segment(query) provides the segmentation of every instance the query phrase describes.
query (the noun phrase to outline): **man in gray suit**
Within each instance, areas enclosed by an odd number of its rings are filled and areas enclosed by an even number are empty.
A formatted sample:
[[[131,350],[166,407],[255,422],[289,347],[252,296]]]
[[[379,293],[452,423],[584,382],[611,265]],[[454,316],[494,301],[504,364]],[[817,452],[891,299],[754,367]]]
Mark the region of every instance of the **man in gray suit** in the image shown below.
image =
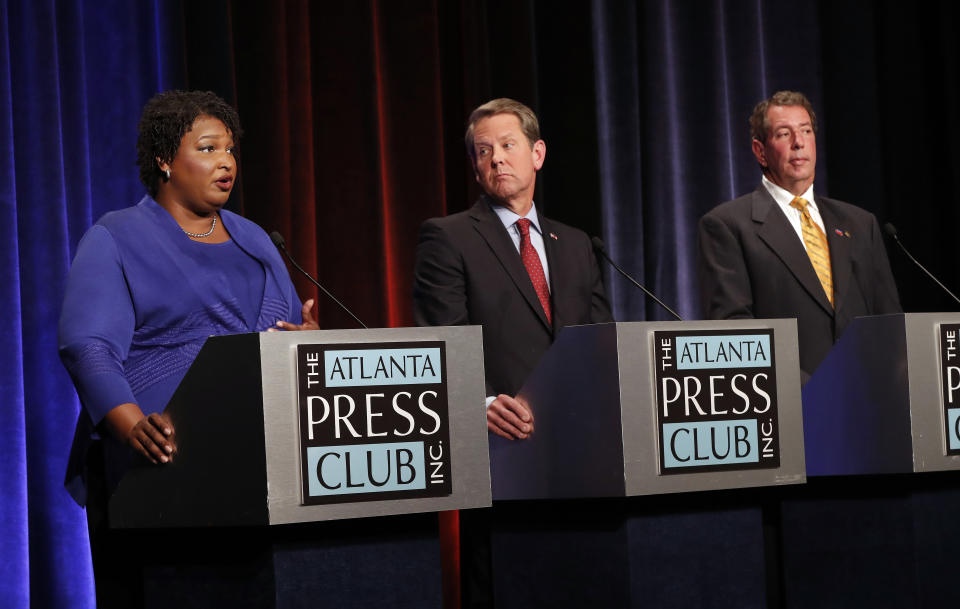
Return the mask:
[[[701,296],[705,314],[709,319],[764,318],[798,318],[800,365],[804,382],[811,376],[854,317],[902,312],[876,217],[858,207],[813,193],[816,158],[816,117],[809,101],[801,92],[781,91],[756,106],[750,120],[753,152],[763,172],[762,182],[755,191],[714,208],[701,219],[699,226]]]

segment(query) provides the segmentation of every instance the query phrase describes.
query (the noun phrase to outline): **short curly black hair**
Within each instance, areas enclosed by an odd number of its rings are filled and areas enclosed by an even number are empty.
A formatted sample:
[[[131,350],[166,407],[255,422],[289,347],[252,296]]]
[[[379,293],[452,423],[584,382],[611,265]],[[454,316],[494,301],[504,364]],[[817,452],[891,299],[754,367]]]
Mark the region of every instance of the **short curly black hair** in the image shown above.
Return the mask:
[[[201,116],[208,116],[221,120],[232,134],[235,143],[239,141],[242,131],[236,110],[212,91],[185,91],[175,90],[158,93],[146,103],[138,125],[137,158],[140,179],[152,197],[156,196],[160,181],[165,178],[158,165],[157,159],[166,162],[172,161],[179,147],[184,134],[188,132],[197,118]]]

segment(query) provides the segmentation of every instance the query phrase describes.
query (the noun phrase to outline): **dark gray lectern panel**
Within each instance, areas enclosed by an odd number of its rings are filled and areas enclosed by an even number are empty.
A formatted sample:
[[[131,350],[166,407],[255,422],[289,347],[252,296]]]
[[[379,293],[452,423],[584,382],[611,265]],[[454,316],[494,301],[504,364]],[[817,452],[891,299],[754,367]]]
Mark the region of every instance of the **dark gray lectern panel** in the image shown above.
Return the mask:
[[[902,314],[858,319],[853,322],[803,389],[805,438],[812,449],[807,452],[807,471],[809,476],[850,474],[913,472],[905,336]]]
[[[624,495],[623,456],[620,432],[619,382],[616,357],[616,324],[602,324],[596,326],[568,328],[561,331],[554,346],[544,356],[537,370],[530,376],[521,393],[529,400],[534,410],[535,432],[528,440],[512,441],[490,434],[492,496],[498,499],[541,497],[561,498],[584,497],[612,497]],[[544,396],[565,396],[561,402]],[[580,353],[585,357],[570,357]]]
[[[171,464],[153,466],[140,459],[123,478],[110,500],[110,523],[112,527],[127,528],[186,526],[241,526],[264,525],[268,523],[262,404],[260,397],[260,346],[256,333],[219,337],[206,343],[165,409],[175,427],[178,452]]]

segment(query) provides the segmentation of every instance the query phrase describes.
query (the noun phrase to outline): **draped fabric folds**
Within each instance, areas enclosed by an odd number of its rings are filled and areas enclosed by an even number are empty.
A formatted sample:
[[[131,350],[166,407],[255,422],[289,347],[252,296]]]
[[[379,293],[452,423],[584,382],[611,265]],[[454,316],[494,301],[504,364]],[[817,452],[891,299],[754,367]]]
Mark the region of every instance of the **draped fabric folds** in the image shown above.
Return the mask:
[[[697,2],[593,0],[591,21],[600,176],[598,186],[604,234],[614,257],[686,317],[698,317],[695,227],[698,217],[721,202],[753,190],[761,177],[750,149],[747,120],[754,104],[781,88],[803,91],[812,100],[819,124],[816,191],[861,205],[911,236],[911,245],[950,286],[960,283],[950,232],[931,223],[957,221],[958,151],[948,143],[960,130],[951,105],[959,85],[960,42],[946,31],[960,23],[960,8],[948,2],[831,2],[703,1]],[[896,253],[890,255],[906,311],[952,310],[956,306]],[[669,317],[614,275],[608,283],[616,318],[621,320],[664,319]]]
[[[954,107],[960,85],[960,8],[953,2],[698,0],[601,0],[563,5],[542,0],[280,1],[271,3],[90,0],[0,0],[0,321],[5,345],[0,362],[0,423],[8,434],[1,446],[0,598],[12,606],[93,606],[84,515],[62,488],[64,465],[79,404],[56,355],[56,324],[68,265],[81,234],[104,212],[134,204],[143,193],[133,161],[137,118],[144,102],[159,89],[212,89],[237,107],[247,134],[240,144],[241,174],[229,207],[285,236],[294,255],[370,327],[410,325],[411,273],[418,227],[425,218],[466,209],[479,193],[461,141],[471,108],[496,96],[515,97],[537,110],[548,151],[535,199],[546,214],[604,238],[614,259],[687,317],[697,318],[696,221],[718,203],[754,189],[760,175],[750,150],[747,120],[754,103],[780,88],[805,91],[819,116],[817,191],[855,203],[896,224],[917,255],[954,289],[960,282],[952,232],[960,214],[960,123]],[[892,263],[907,311],[950,310],[949,302],[891,250]],[[606,275],[617,320],[661,319],[667,316],[616,275]],[[322,298],[318,302],[321,327],[354,327],[351,318]],[[303,299],[317,294],[305,280],[294,278]]]
[[[675,303],[683,318],[697,318],[696,231],[698,217],[716,205],[753,189],[759,181],[759,172],[751,154],[747,120],[755,102],[784,87],[805,92],[817,105],[819,101],[816,2],[794,3],[787,7],[763,1],[682,3],[658,0],[641,4],[597,1],[593,3],[593,39],[597,79],[595,94],[602,122],[599,126],[602,205],[605,233],[614,256],[649,284],[668,303]],[[615,277],[610,281],[616,319],[632,320],[672,318],[654,304],[645,304],[643,294]],[[817,174],[819,186],[827,171],[826,154],[822,154]],[[790,28],[776,28],[776,23],[790,23]]]
[[[171,67],[161,49],[171,41],[168,16],[155,3],[115,3],[47,2],[3,2],[0,6],[0,202],[3,236],[0,246],[4,348],[0,364],[1,420],[6,436],[0,447],[0,500],[3,513],[0,557],[5,575],[0,582],[0,595],[6,606],[69,607],[93,606],[91,573],[84,512],[72,502],[63,487],[66,459],[79,406],[74,390],[58,359],[56,329],[66,272],[80,236],[103,212],[137,202],[142,193],[133,164],[138,113],[148,97],[171,81]]]

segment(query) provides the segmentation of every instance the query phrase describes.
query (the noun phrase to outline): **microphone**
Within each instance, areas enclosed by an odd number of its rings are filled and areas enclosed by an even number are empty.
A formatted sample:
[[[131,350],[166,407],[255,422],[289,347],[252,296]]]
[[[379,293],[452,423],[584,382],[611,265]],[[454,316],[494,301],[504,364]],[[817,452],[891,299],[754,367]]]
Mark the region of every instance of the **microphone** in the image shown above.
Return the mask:
[[[270,232],[270,239],[277,248],[284,253],[292,265],[305,276],[325,294],[338,305],[356,321],[363,329],[368,329],[366,325],[349,309],[323,286],[306,271],[295,261],[287,250],[283,236],[277,231]]]
[[[939,286],[956,301],[960,304],[960,299],[955,295],[918,261],[913,257],[899,239],[898,235],[898,231],[894,225],[888,222],[884,226],[884,230],[899,246],[910,260],[913,262],[922,270]]]
[[[616,270],[672,315],[679,321],[685,321],[676,312],[664,303],[626,272],[611,259],[606,250],[605,243],[598,237],[594,236],[592,239],[592,244],[595,251],[599,254]]]

